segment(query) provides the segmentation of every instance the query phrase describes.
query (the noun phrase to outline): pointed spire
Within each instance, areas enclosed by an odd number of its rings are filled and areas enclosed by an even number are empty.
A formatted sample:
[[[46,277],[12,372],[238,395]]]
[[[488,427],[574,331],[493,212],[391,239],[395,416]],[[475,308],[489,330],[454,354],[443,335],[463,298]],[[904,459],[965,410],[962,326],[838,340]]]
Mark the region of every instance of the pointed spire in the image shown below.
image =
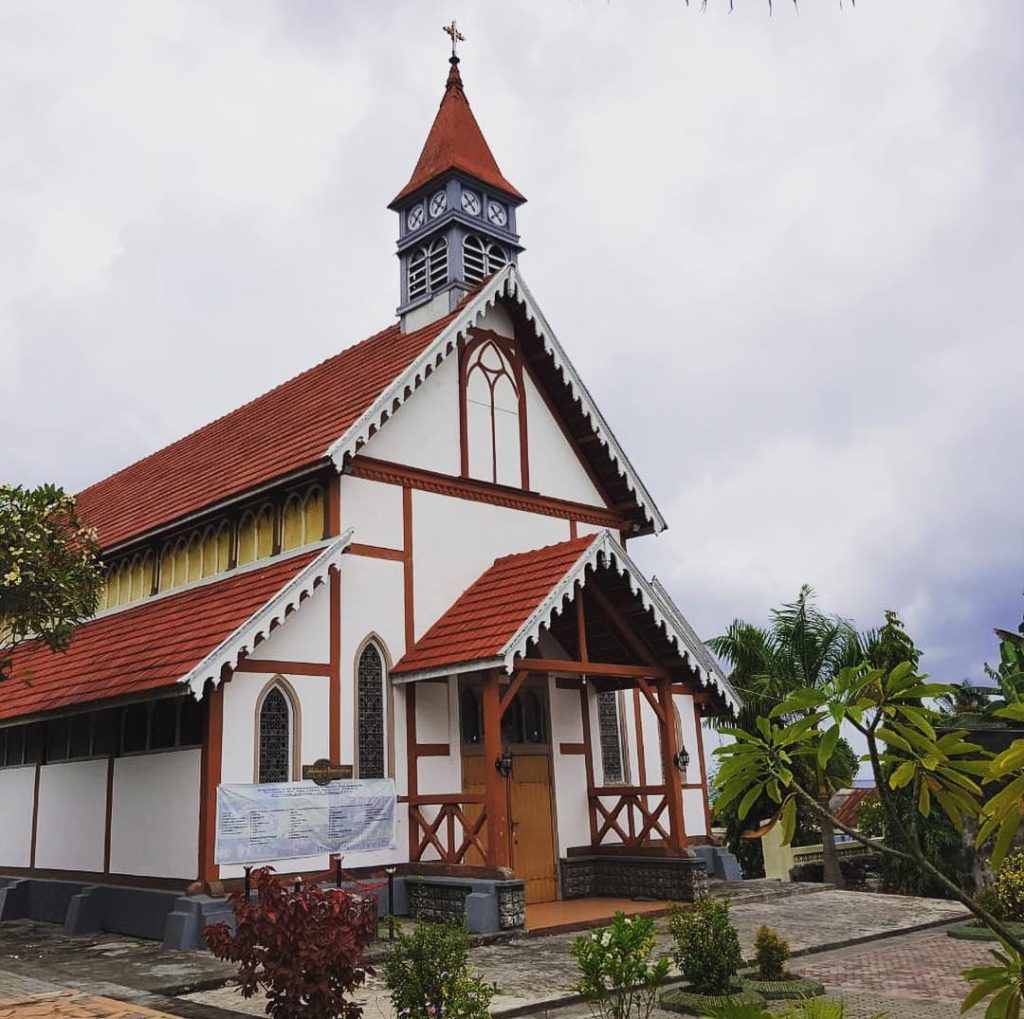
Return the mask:
[[[388,206],[393,208],[410,194],[447,170],[459,170],[521,202],[525,200],[524,196],[503,176],[485,139],[467,100],[459,69],[459,57],[453,53],[449,60],[450,68],[440,106],[410,180]]]

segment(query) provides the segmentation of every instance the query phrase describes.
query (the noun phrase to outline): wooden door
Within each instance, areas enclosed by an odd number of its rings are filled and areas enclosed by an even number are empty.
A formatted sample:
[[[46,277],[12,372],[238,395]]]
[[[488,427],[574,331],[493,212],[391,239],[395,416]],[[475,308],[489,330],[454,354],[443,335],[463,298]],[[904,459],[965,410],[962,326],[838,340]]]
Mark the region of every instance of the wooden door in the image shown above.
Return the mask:
[[[485,795],[485,784],[486,774],[484,768],[485,757],[481,754],[463,754],[462,761],[463,793]],[[486,860],[474,847],[467,851],[464,864],[474,866],[486,866]],[[470,823],[474,823],[483,810],[483,804],[466,804],[464,811]],[[485,823],[479,835],[480,842],[486,851],[488,841],[488,827]]]
[[[557,883],[551,789],[550,759],[547,754],[514,754],[512,774],[508,784],[512,868],[516,875],[526,880],[525,898],[527,903],[552,901],[557,898]]]
[[[527,903],[551,901],[557,898],[557,882],[549,757],[545,754],[513,754],[513,771],[506,785],[509,802],[511,865],[516,876],[526,881],[525,895]],[[463,791],[469,793],[484,793],[486,759],[481,754],[463,756]],[[464,863],[471,865],[482,865],[486,862],[474,849],[467,853]],[[470,806],[466,812],[473,820],[479,814],[480,806]],[[486,846],[486,825],[480,841]]]

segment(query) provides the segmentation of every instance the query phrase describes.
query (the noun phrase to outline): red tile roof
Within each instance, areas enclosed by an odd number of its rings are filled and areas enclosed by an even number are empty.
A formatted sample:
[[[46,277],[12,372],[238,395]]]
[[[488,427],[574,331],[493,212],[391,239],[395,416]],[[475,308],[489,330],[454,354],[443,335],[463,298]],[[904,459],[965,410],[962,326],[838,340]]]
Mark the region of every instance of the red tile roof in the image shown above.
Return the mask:
[[[876,789],[872,788],[854,788],[843,800],[834,815],[837,820],[849,827],[857,827],[859,823],[859,816],[861,807],[865,801],[876,794]]]
[[[452,64],[439,109],[410,180],[391,203],[391,207],[446,170],[457,169],[521,201],[525,201],[524,196],[503,176],[476,120],[464,91],[457,65]]]
[[[594,541],[595,537],[591,535],[538,549],[499,558],[467,589],[399,662],[392,671],[398,674],[497,658],[506,644]]]
[[[404,336],[396,324],[291,379],[245,405],[79,493],[78,504],[82,517],[98,529],[101,546],[107,549],[245,490],[323,461],[327,450],[372,404],[382,391],[416,358],[455,316],[451,315]]]
[[[38,640],[16,647],[8,677],[0,683],[0,719],[8,719],[173,686],[245,622],[319,554],[318,550],[280,560],[260,569],[231,574],[225,579],[159,598],[87,622],[78,629],[67,652],[55,653]]]

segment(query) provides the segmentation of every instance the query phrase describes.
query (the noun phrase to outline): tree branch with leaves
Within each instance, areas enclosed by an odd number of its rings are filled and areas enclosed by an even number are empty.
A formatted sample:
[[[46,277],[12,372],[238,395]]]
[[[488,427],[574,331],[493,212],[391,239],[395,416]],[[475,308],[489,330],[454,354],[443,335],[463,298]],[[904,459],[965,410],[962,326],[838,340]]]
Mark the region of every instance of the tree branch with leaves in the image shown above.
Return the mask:
[[[55,651],[66,650],[77,627],[95,613],[103,583],[96,532],[79,517],[74,498],[57,486],[46,484],[33,489],[12,485],[0,485],[0,679],[9,678],[13,653],[23,642],[39,639]]]

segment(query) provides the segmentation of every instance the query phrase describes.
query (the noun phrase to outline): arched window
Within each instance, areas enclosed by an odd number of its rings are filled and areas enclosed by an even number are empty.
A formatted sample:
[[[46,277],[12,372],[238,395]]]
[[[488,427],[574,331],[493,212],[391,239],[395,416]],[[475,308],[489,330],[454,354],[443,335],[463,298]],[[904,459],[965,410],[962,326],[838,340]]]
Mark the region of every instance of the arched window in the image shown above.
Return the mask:
[[[385,777],[387,768],[386,682],[384,656],[377,645],[371,641],[363,649],[358,659],[356,693],[356,709],[358,778],[363,779]]]
[[[602,766],[605,784],[620,783],[624,781],[624,774],[621,725],[618,694],[613,691],[602,691],[597,694],[597,704]]]
[[[324,493],[319,487],[315,486],[307,493],[304,504],[304,543],[320,541],[324,538],[325,526],[325,510]]]
[[[467,283],[474,284],[479,282],[504,266],[508,259],[506,251],[498,244],[486,241],[475,235],[470,234],[465,237],[463,244],[463,274]]]
[[[168,543],[161,552],[159,563],[158,591],[163,592],[174,586],[174,549],[172,545]]]
[[[184,579],[190,582],[200,579],[203,575],[202,563],[203,553],[203,542],[202,535],[197,531],[190,536],[187,546],[187,554],[186,575]]]
[[[289,550],[297,548],[304,544],[303,530],[304,518],[302,500],[298,494],[291,494],[285,502],[282,517],[282,535],[281,542],[282,550]]]
[[[223,521],[218,528],[212,525],[205,530],[203,535],[201,576],[206,577],[216,575],[228,569],[230,557],[230,529],[227,523]]]
[[[463,464],[465,474],[474,478],[512,486],[527,487],[524,447],[525,407],[521,376],[512,358],[512,346],[493,336],[489,336],[467,346],[464,354],[462,402],[466,425]]]
[[[265,694],[259,706],[258,733],[257,782],[263,784],[289,781],[291,777],[294,740],[294,726],[290,699],[279,684],[274,683]]]
[[[441,288],[447,280],[448,268],[448,241],[442,237],[436,239],[430,244],[416,250],[410,257],[408,265],[408,299],[412,300],[425,294]]]
[[[480,744],[482,740],[482,707],[478,690],[468,686],[463,688],[460,698],[461,731],[463,744]]]

